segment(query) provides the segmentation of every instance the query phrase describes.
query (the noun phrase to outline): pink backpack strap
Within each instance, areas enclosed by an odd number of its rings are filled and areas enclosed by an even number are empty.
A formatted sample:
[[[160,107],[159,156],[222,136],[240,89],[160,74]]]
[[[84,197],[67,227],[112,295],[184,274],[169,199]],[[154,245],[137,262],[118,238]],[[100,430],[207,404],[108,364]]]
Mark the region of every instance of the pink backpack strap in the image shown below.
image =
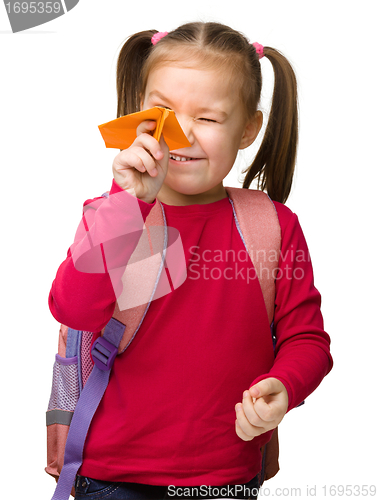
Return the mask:
[[[157,287],[162,285],[162,281],[166,280],[166,275],[162,272],[164,267],[163,253],[167,246],[167,230],[161,205],[158,200],[146,219],[143,233],[134,251],[129,260],[124,274],[122,278],[123,290],[117,300],[113,317],[125,325],[125,332],[121,341],[118,352],[123,352],[134,338],[144,318],[153,297],[157,295]],[[102,336],[105,328],[101,332]]]
[[[61,324],[60,327],[59,335],[58,348],[58,354],[62,357],[66,357],[66,349],[67,341],[68,327],[65,325]]]
[[[281,230],[277,214],[273,203],[267,194],[261,191],[242,188],[224,187],[233,203],[234,210],[236,214],[237,225],[243,241],[250,256],[258,277],[268,314],[269,324],[273,321],[275,296],[275,278],[277,273],[281,244]]]

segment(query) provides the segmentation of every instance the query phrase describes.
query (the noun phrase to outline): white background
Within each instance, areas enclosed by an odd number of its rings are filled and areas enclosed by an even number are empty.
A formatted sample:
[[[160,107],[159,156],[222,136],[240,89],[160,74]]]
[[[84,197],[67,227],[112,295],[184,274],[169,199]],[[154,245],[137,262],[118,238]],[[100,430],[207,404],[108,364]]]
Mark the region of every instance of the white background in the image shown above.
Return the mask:
[[[73,238],[84,201],[110,189],[112,177],[111,164],[117,150],[106,149],[96,125],[116,118],[115,66],[119,50],[128,35],[144,29],[170,30],[185,22],[199,20],[223,22],[246,34],[252,40],[281,50],[292,63],[298,76],[300,111],[300,144],[294,186],[287,204],[298,215],[310,249],[315,273],[315,284],[321,292],[326,331],[331,335],[335,367],[304,406],[289,413],[280,426],[281,472],[265,486],[272,494],[289,496],[289,488],[301,488],[301,497],[307,496],[307,487],[317,487],[316,497],[324,497],[323,485],[371,485],[376,483],[376,334],[376,230],[377,136],[375,2],[281,0],[224,2],[210,0],[135,2],[116,0],[83,0],[66,15],[47,24],[13,35],[4,8],[0,5],[0,135],[2,255],[1,426],[2,498],[51,498],[55,481],[45,473],[45,418],[59,325],[49,312],[47,300],[51,284]],[[269,61],[263,58],[264,92],[263,108],[269,109],[272,73]],[[244,154],[224,184],[238,186],[238,173],[244,165]]]

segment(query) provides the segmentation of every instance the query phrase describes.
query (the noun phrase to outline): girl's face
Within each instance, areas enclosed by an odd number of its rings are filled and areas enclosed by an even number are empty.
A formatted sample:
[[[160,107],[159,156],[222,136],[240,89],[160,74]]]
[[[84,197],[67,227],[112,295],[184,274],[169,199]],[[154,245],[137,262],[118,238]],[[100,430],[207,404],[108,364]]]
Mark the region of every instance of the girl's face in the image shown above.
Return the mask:
[[[166,107],[173,110],[192,147],[171,151],[167,175],[158,196],[159,200],[165,203],[175,205],[187,205],[197,203],[207,203],[217,201],[227,196],[222,182],[233,166],[238,150],[249,146],[256,137],[261,126],[260,111],[254,120],[248,122],[244,116],[243,109],[239,94],[225,72],[209,69],[199,69],[174,63],[166,65],[159,66],[149,74],[142,108],[146,109],[156,106]]]

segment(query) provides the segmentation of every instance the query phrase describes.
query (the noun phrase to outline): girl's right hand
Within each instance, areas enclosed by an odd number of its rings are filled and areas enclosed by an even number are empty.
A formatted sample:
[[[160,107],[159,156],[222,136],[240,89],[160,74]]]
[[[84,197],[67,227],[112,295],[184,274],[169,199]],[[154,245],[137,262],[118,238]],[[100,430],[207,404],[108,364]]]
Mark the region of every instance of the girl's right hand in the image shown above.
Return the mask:
[[[137,127],[137,137],[130,147],[120,152],[115,158],[112,165],[114,179],[118,185],[138,198],[148,203],[153,203],[163,183],[168,170],[169,154],[169,149],[162,135],[159,142],[149,134],[156,126],[156,121],[144,121]]]

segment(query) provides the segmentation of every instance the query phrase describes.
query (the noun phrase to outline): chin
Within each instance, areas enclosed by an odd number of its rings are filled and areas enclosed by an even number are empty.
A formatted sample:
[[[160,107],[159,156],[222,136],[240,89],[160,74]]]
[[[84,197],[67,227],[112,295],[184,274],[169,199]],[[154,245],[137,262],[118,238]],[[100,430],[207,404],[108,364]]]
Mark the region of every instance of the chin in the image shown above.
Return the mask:
[[[164,183],[169,189],[179,193],[183,195],[197,195],[202,193],[212,188],[205,189],[207,188],[204,189],[204,184],[200,182],[195,184],[193,183],[183,181],[179,184],[181,185],[176,185],[176,183],[172,182],[164,182]]]

